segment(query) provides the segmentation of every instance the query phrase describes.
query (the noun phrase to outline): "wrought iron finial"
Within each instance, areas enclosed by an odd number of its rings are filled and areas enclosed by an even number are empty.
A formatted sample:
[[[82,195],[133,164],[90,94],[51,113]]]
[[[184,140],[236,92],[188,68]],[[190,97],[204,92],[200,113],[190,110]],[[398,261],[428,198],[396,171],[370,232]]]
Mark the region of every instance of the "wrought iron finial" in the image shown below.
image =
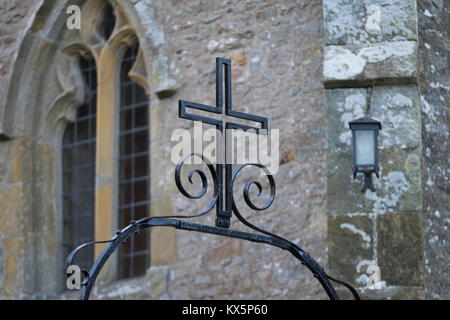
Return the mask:
[[[184,100],[179,100],[179,117],[185,119],[200,121],[203,123],[214,125],[219,132],[223,134],[224,130],[237,129],[247,130],[252,129],[258,133],[260,129],[268,129],[268,119],[264,117],[239,112],[232,110],[231,60],[222,58],[216,58],[216,106],[211,106]],[[231,163],[227,163],[228,160],[227,153],[231,151],[226,149],[227,141],[225,141],[225,184],[223,186],[223,164],[218,162],[216,166],[217,179],[219,184],[217,189],[220,191],[224,190],[224,194],[219,191],[216,207],[216,226],[226,228],[230,228],[230,220],[232,213],[232,180],[233,172]],[[216,114],[224,114],[229,117],[256,122],[260,124],[259,128],[232,122],[224,122],[218,119],[202,115],[193,114],[188,112],[189,108]],[[227,135],[225,134],[225,140],[227,139]]]
[[[250,181],[245,184],[243,191],[243,198],[248,207],[257,211],[267,210],[274,201],[276,192],[274,177],[264,165],[257,163],[248,163],[239,165],[234,171],[231,163],[225,162],[225,165],[219,162],[215,165],[202,154],[193,153],[183,157],[176,166],[175,173],[175,182],[180,192],[189,199],[199,199],[205,195],[209,187],[206,173],[200,169],[191,169],[188,174],[187,179],[192,185],[194,174],[201,179],[201,190],[196,194],[189,193],[183,186],[181,180],[181,170],[187,159],[191,157],[200,158],[207,166],[211,174],[214,186],[213,196],[208,205],[203,211],[192,215],[151,216],[138,220],[123,229],[113,237],[97,259],[85,278],[81,293],[81,299],[88,299],[96,279],[101,269],[113,252],[123,243],[137,232],[150,227],[168,226],[178,229],[200,232],[241,239],[259,243],[265,243],[288,251],[305,265],[320,282],[330,299],[335,299],[339,298],[330,280],[343,284],[351,291],[355,299],[359,299],[358,293],[351,285],[328,276],[322,267],[305,251],[293,243],[278,235],[269,232],[260,228],[246,220],[238,210],[233,194],[233,189],[236,178],[243,169],[251,166],[256,167],[264,172],[269,182],[270,194],[268,199],[264,205],[258,206],[251,200],[249,191],[251,186],[256,186],[259,196],[263,190],[262,184],[257,181]],[[235,129],[252,130],[268,129],[268,119],[264,117],[233,111],[231,97],[231,61],[223,58],[216,58],[216,107],[183,100],[179,100],[179,117],[214,125],[222,134],[224,129]],[[224,114],[231,117],[260,123],[258,128],[233,122],[225,122],[215,118],[189,113],[189,108],[217,114]],[[210,212],[216,206],[216,218],[215,227],[186,221],[183,219],[203,216]],[[233,212],[239,221],[257,233],[251,233],[230,229],[230,221]],[[69,256],[67,264],[71,264],[77,252],[86,245],[76,248]],[[93,242],[85,245],[97,243]]]

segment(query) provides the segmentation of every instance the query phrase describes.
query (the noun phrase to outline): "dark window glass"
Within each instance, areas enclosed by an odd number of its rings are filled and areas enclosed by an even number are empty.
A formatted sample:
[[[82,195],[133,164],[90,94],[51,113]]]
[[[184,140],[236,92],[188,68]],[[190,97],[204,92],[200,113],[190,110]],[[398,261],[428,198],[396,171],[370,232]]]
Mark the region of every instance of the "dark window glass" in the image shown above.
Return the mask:
[[[119,224],[120,228],[127,226],[133,220],[137,220],[149,216],[150,191],[149,186],[150,179],[149,160],[149,117],[148,110],[149,102],[144,89],[132,81],[128,75],[136,60],[138,44],[128,49],[124,56],[121,64],[120,83],[120,112],[119,165]],[[149,228],[139,234],[128,239],[126,243],[119,248],[119,278],[128,278],[143,275],[150,266],[150,257]]]
[[[97,84],[95,60],[80,58],[80,66],[85,85],[85,103],[78,108],[75,121],[66,128],[64,133],[62,147],[63,201],[63,231],[65,258],[75,248],[81,244],[94,240],[94,212],[95,178],[96,106]],[[75,263],[81,268],[88,269],[92,266],[94,255],[93,247],[89,246],[77,255]]]
[[[109,4],[104,8],[101,23],[99,27],[99,32],[102,37],[106,40],[108,40],[112,33],[113,32],[116,21],[114,14],[113,8]]]

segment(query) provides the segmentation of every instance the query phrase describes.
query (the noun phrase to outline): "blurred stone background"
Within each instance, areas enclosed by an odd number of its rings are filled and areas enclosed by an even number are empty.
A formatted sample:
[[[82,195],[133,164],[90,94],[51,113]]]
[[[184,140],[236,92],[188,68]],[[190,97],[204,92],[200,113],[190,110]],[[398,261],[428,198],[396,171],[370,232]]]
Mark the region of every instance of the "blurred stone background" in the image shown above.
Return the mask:
[[[173,179],[175,166],[170,160],[172,131],[177,128],[192,129],[192,122],[178,118],[178,100],[182,99],[211,105],[215,105],[215,57],[232,59],[233,110],[269,117],[269,127],[280,129],[280,170],[275,176],[277,195],[273,205],[266,211],[256,213],[246,209],[243,200],[238,204],[253,223],[293,241],[311,254],[331,275],[354,284],[365,299],[449,299],[449,247],[448,243],[449,207],[447,198],[449,193],[448,106],[450,95],[449,56],[449,2],[444,0],[300,0],[272,1],[234,0],[118,0],[34,1],[0,0],[0,299],[74,298],[76,293],[65,290],[62,245],[63,230],[61,196],[61,138],[65,127],[71,122],[80,96],[76,57],[67,50],[81,43],[98,53],[109,45],[96,40],[87,24],[97,24],[95,16],[87,13],[79,31],[66,29],[67,7],[74,4],[83,8],[110,3],[132,29],[143,48],[150,104],[151,216],[200,212],[208,202],[187,200],[177,190]],[[92,297],[102,299],[327,299],[326,294],[311,273],[288,253],[269,246],[216,236],[162,228],[151,230],[151,266],[144,277],[118,280],[114,273],[114,255],[107,274],[98,281]],[[348,122],[365,114],[380,120],[383,126],[380,136],[380,179],[374,179],[376,191],[361,194],[362,178],[351,178],[351,143]],[[103,175],[96,173],[96,201],[110,204],[104,231],[110,238],[115,231],[117,216],[115,192],[100,198]],[[372,289],[367,286],[370,264],[380,267],[380,288]],[[97,159],[113,163],[117,160],[97,147]],[[236,184],[243,187],[245,179],[259,177],[259,172],[248,170]],[[97,116],[97,137],[110,120]],[[215,212],[196,221],[213,225]],[[232,219],[232,229],[248,230]],[[105,64],[99,70],[113,70],[116,66]],[[102,223],[101,216],[96,214],[96,226]],[[342,298],[349,294],[337,286]],[[113,171],[111,181],[118,178]]]

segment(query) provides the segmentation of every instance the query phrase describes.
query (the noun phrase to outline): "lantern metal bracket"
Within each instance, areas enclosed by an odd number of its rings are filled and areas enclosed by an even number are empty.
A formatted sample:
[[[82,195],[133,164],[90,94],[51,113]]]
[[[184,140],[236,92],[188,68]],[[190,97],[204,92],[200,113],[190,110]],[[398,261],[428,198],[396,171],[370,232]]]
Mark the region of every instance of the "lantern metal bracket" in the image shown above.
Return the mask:
[[[288,251],[314,274],[331,300],[340,299],[330,281],[330,280],[343,285],[350,290],[355,299],[360,300],[358,293],[352,285],[329,276],[324,270],[308,253],[292,242],[278,235],[269,232],[249,222],[239,211],[233,195],[234,183],[241,170],[251,166],[258,168],[264,172],[269,182],[269,198],[264,206],[256,206],[250,197],[250,187],[254,185],[258,190],[258,198],[263,189],[261,182],[251,181],[246,183],[243,189],[243,197],[247,205],[253,210],[262,211],[270,207],[275,197],[275,181],[269,170],[260,163],[249,163],[240,165],[232,171],[232,164],[225,164],[225,186],[222,185],[223,164],[214,164],[202,154],[192,153],[182,158],[177,165],[175,171],[175,182],[180,192],[189,199],[200,199],[206,194],[208,187],[208,180],[205,172],[200,169],[191,169],[188,174],[188,181],[193,184],[192,176],[196,175],[201,179],[202,189],[198,194],[193,195],[184,188],[181,181],[182,168],[188,158],[199,157],[208,168],[213,180],[213,196],[206,209],[199,213],[190,215],[152,216],[135,221],[131,221],[130,225],[118,231],[111,240],[86,243],[73,250],[67,258],[66,269],[72,264],[78,252],[87,246],[98,244],[108,244],[97,258],[89,271],[83,270],[84,279],[82,285],[80,299],[88,299],[98,274],[109,258],[120,245],[124,244],[128,239],[146,228],[155,227],[172,227],[178,229],[218,235],[271,245]],[[179,117],[187,119],[196,120],[215,125],[221,129],[223,125],[221,121],[201,116],[195,116],[186,112],[186,107],[216,113],[222,113],[222,69],[225,65],[225,114],[232,117],[259,122],[262,128],[268,128],[267,118],[242,113],[231,110],[231,61],[227,59],[217,58],[216,65],[216,97],[217,107],[212,107],[186,101],[179,101]],[[210,212],[215,206],[217,217],[215,226],[205,225],[197,223],[184,221],[184,219],[203,216]],[[229,229],[229,220],[233,213],[240,222],[257,233],[252,233]],[[227,122],[225,128],[238,128],[245,129],[254,128]],[[222,204],[222,196],[226,199],[223,208]]]
[[[375,189],[373,183],[372,175],[374,172],[376,176],[379,180],[379,170],[376,166],[374,170],[372,166],[371,169],[365,169],[359,170],[353,169],[353,178],[356,179],[356,176],[358,172],[363,173],[364,175],[364,183],[362,188],[361,191],[363,193],[368,189],[372,191],[373,192],[375,192]]]
[[[372,172],[364,172],[364,184],[362,189],[361,192],[365,192],[368,188],[369,189],[373,192],[375,192],[375,189],[373,185],[372,176]]]

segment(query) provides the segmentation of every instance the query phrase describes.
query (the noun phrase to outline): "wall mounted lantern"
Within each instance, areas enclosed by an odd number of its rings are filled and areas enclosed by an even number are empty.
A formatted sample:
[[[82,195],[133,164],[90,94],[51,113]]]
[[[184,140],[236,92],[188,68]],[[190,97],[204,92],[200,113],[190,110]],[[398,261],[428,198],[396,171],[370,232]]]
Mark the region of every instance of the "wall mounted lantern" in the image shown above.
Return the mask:
[[[361,191],[364,192],[369,188],[373,193],[375,190],[372,181],[372,173],[375,173],[379,179],[378,152],[378,133],[382,127],[379,121],[367,117],[363,117],[349,122],[349,126],[352,131],[353,153],[353,176],[355,179],[358,172],[364,173],[365,176],[364,185]]]

